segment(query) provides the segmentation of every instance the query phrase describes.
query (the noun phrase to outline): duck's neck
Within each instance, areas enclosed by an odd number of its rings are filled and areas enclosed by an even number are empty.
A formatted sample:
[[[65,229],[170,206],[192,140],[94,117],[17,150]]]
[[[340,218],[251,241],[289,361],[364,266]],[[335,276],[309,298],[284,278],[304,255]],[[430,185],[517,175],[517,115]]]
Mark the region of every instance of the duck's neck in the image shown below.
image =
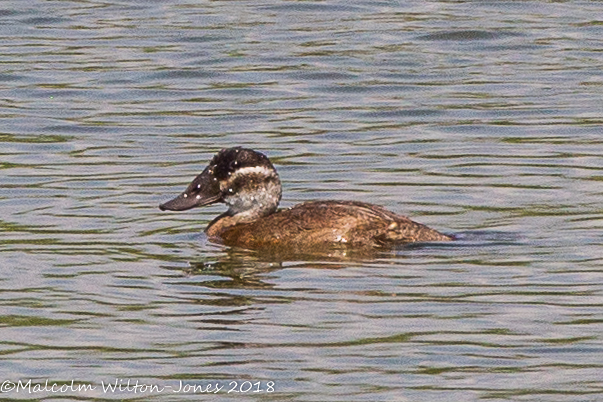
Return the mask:
[[[230,195],[224,196],[224,202],[229,206],[229,210],[215,218],[208,226],[205,231],[211,237],[218,236],[228,228],[241,223],[249,223],[272,214],[277,210],[281,197],[281,188],[280,181],[277,176],[269,180],[264,180],[261,186],[253,186],[252,189],[242,188]]]
[[[281,184],[277,174],[270,177],[258,177],[251,176],[247,177],[240,183],[235,182],[225,190],[224,201],[229,207],[228,214],[233,217],[237,216],[240,221],[250,221],[272,214],[278,207],[281,197]]]

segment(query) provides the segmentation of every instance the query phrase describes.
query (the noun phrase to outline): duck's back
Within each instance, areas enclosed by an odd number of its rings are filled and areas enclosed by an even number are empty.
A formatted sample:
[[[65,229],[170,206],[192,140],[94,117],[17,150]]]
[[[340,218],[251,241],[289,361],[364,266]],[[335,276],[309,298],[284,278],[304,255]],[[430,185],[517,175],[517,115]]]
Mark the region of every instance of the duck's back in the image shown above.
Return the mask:
[[[453,239],[426,226],[372,204],[348,201],[313,201],[299,204],[289,209],[285,209],[248,223],[229,224],[229,217],[223,217],[211,223],[206,231],[209,236],[218,240],[226,245],[254,249],[278,247],[302,250],[309,248],[326,247],[333,245],[345,245],[353,247],[378,247],[390,244],[423,241],[445,241]]]

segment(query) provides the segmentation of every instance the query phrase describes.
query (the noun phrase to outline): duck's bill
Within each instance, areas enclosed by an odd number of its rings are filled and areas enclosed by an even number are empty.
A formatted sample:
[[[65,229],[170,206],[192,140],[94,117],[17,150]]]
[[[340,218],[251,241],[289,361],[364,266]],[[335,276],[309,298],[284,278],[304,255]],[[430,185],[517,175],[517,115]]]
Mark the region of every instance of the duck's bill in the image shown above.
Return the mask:
[[[221,201],[222,197],[219,186],[206,169],[203,173],[196,177],[186,190],[175,198],[158,206],[163,211],[167,210],[172,211],[184,211],[195,207],[199,207],[215,203]]]
[[[165,203],[159,205],[159,208],[163,211],[169,210],[170,211],[184,211],[195,207],[199,207],[215,203],[220,201],[220,197],[203,198],[197,199],[195,196],[191,197],[185,197],[183,193],[177,197]]]

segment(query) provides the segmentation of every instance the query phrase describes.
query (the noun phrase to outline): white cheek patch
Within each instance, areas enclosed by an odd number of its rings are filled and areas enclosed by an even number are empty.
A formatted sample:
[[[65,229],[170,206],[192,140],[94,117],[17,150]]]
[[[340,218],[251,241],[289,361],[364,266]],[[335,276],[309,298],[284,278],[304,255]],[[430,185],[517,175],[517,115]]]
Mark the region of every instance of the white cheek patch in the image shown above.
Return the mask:
[[[247,167],[241,168],[235,171],[231,177],[233,179],[239,176],[243,175],[258,174],[267,177],[275,176],[274,170],[269,168],[265,166],[256,166],[252,167]]]
[[[251,167],[247,167],[241,168],[231,173],[228,173],[228,177],[227,180],[222,180],[220,183],[220,188],[222,192],[228,191],[231,195],[233,192],[231,185],[240,177],[261,176],[262,178],[279,177],[274,170],[264,166],[253,166]]]

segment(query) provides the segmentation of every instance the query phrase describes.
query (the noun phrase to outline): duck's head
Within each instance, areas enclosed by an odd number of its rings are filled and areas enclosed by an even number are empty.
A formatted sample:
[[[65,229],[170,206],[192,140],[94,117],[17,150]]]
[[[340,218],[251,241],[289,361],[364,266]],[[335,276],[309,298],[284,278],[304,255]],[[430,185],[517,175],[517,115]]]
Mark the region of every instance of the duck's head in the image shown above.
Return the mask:
[[[266,156],[253,150],[240,147],[223,149],[216,154],[202,173],[195,178],[185,191],[173,199],[159,206],[161,210],[181,211],[220,202],[229,205],[228,215],[238,214],[242,216],[259,217],[268,215],[276,211],[281,198],[281,185],[279,177],[273,165]]]

